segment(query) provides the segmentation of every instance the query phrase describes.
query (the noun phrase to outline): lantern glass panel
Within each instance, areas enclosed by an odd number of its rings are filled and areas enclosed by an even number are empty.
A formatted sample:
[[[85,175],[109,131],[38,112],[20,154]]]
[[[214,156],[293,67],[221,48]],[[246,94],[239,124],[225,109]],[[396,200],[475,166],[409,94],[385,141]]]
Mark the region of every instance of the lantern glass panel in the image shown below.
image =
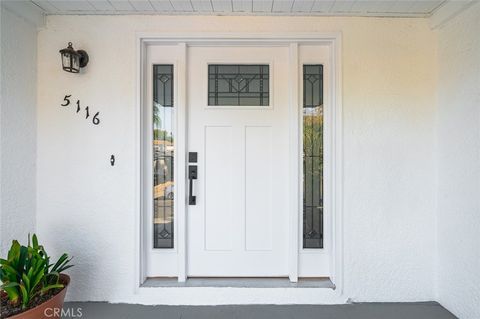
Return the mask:
[[[72,71],[77,72],[78,72],[80,68],[79,63],[79,57],[76,55],[72,55]]]
[[[70,60],[70,55],[69,53],[65,53],[63,54],[62,55],[62,62],[63,68],[70,68],[71,65]]]

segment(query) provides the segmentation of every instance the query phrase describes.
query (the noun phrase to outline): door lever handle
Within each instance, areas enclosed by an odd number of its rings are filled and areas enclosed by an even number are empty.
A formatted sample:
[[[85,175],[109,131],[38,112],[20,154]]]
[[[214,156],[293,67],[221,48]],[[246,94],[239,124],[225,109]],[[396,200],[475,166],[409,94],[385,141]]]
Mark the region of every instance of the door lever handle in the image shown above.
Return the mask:
[[[193,180],[196,180],[197,178],[197,166],[195,165],[189,165],[188,168],[189,187],[189,191],[188,204],[191,205],[196,205],[196,197],[197,196],[193,195]]]

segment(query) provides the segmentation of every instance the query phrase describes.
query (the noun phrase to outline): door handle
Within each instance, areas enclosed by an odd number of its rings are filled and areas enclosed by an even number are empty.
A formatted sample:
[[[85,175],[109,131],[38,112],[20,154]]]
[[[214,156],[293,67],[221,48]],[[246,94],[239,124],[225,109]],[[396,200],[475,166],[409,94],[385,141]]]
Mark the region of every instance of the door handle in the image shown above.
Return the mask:
[[[196,197],[197,196],[193,195],[193,180],[196,180],[197,178],[197,166],[195,165],[189,165],[188,168],[189,188],[189,195],[188,204],[191,205],[196,205]]]

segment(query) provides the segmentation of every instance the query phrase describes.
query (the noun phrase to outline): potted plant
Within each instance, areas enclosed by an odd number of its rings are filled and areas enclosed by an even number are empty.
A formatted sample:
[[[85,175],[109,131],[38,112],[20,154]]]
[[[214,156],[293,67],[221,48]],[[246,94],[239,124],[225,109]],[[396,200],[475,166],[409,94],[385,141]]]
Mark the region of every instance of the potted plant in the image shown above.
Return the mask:
[[[44,248],[44,247],[38,244],[37,236],[33,234],[31,243],[29,235],[27,246],[20,245],[17,240],[13,240],[6,259],[0,259],[0,280],[2,284],[0,287],[0,297],[1,301],[0,312],[0,318],[21,319],[29,319],[60,318],[63,303],[70,277],[62,272],[71,267],[70,262],[71,260],[65,252],[55,263],[50,263],[50,258]]]

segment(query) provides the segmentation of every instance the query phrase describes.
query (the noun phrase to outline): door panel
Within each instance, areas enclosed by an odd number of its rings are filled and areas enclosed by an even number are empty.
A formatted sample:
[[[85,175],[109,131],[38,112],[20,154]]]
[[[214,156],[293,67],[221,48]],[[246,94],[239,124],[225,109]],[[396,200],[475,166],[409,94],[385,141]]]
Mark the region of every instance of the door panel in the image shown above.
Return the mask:
[[[245,218],[246,222],[245,226],[246,246],[246,251],[255,250],[272,250],[272,227],[275,222],[272,218],[272,177],[271,165],[272,161],[272,138],[271,127],[245,127],[245,178],[246,182],[245,189],[246,194],[245,199]]]
[[[205,222],[205,250],[218,251],[232,251],[232,246],[233,213],[232,211],[234,204],[232,203],[233,197],[232,160],[233,156],[232,147],[233,139],[231,126],[205,126],[205,140],[204,163],[205,173],[204,177],[205,193],[204,192],[205,202],[204,216]]]
[[[288,276],[288,183],[288,67],[288,47],[196,47],[189,47],[187,83],[188,93],[188,129],[189,151],[198,153],[198,177],[194,189],[198,203],[188,207],[188,276],[227,276],[232,277],[249,276]],[[252,83],[249,94],[257,88],[266,97],[264,84],[269,86],[268,105],[244,105],[256,98],[242,96],[238,106],[232,105],[232,98],[228,98],[229,106],[209,106],[208,64],[242,64],[255,66],[238,68],[248,72],[239,76],[227,74],[234,90],[247,87],[248,83]],[[253,83],[259,75],[250,75],[247,70],[256,68],[260,65],[268,65],[268,73],[263,66],[261,71],[269,76],[268,81]],[[225,92],[225,81],[221,89]]]

